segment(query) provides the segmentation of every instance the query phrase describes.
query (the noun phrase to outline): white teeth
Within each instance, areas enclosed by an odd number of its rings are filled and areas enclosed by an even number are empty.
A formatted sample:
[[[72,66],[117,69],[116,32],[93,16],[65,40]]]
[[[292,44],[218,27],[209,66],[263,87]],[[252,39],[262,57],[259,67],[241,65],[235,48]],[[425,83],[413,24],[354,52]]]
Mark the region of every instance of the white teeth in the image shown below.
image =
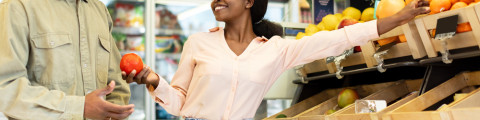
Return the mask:
[[[220,10],[226,8],[226,6],[217,6],[216,8],[215,6],[215,11],[219,11]]]

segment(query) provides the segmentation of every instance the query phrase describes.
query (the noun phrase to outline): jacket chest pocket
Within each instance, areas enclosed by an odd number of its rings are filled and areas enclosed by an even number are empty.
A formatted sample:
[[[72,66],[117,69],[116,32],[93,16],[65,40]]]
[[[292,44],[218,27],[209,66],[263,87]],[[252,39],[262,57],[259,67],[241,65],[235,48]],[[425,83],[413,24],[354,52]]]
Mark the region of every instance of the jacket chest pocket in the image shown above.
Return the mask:
[[[110,53],[112,48],[111,47],[111,42],[107,38],[109,37],[99,36],[98,37],[98,43],[96,51],[96,61],[97,59],[96,72],[98,81],[97,88],[101,88],[106,86],[108,79],[108,75],[110,60]]]
[[[75,79],[74,75],[75,73],[74,55],[72,41],[69,34],[64,34],[48,33],[34,36],[31,40],[33,44],[32,53],[34,57],[34,62],[33,71],[37,82],[51,89],[61,89],[67,87],[67,88],[74,83]]]

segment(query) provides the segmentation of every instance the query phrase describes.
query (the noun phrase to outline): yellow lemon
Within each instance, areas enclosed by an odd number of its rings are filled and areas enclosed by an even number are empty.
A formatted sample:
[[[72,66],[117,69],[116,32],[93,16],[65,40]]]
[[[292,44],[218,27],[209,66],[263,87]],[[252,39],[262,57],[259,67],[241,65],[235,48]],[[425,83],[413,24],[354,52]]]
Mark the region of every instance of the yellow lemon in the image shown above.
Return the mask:
[[[325,26],[323,22],[319,22],[321,23],[317,24],[317,29],[318,27],[319,31],[321,31],[325,30]]]
[[[374,12],[374,8],[368,7],[370,8],[366,8],[363,12],[361,16],[361,21],[369,21],[375,19],[373,18],[374,14],[373,16]]]
[[[340,21],[335,15],[330,14],[322,18],[322,22],[324,23],[325,30],[331,31],[329,30],[335,30],[335,29]]]
[[[337,17],[337,19],[341,20],[342,16],[343,17],[342,13],[335,13],[337,14],[333,14]]]
[[[354,19],[359,20],[361,17],[361,11],[353,7],[349,7],[347,8],[342,12],[343,16],[349,16]]]
[[[305,35],[306,37],[306,34],[302,32],[298,32],[300,33],[297,33],[296,40],[303,38]]]
[[[317,27],[317,26],[313,24],[309,24],[305,30],[306,33],[315,33],[319,31],[320,31]]]

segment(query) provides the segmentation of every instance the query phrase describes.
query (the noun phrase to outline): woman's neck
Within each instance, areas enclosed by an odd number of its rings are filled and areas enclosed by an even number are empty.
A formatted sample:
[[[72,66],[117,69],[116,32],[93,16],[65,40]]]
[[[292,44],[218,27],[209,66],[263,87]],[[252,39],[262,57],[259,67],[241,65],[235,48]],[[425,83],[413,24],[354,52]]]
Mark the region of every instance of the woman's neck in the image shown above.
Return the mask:
[[[226,23],[225,28],[225,39],[228,40],[234,40],[243,43],[250,43],[253,39],[257,37],[253,31],[253,28],[251,19],[249,15],[244,15],[237,17],[237,19],[230,21],[224,23]]]

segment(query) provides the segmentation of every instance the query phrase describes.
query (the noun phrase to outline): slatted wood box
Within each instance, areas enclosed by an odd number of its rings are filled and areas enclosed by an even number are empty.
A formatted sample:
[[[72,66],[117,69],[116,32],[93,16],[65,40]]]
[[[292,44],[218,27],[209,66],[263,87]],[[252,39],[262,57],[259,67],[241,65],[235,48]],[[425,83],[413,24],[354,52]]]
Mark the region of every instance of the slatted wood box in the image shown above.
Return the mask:
[[[325,71],[329,73],[334,73],[330,71],[329,72],[327,67],[326,60],[324,59],[320,59],[322,60],[317,60],[315,61],[304,65],[303,69],[302,69],[305,74],[315,73],[319,72],[323,72]]]
[[[471,72],[463,73],[459,74],[447,81],[408,102],[382,116],[383,120],[446,120],[446,117],[451,115],[451,113],[440,110],[428,111],[424,111],[425,109],[454,94],[458,91],[465,88],[470,88],[474,86],[480,85],[480,71]],[[465,113],[457,113],[453,116],[457,116]],[[477,105],[478,105],[479,100],[477,103],[471,103]],[[479,119],[477,118],[468,118],[471,119]],[[477,90],[473,92],[479,92]],[[454,104],[457,102],[453,102],[453,106]]]
[[[416,80],[413,82],[407,82],[409,83],[411,87],[409,88],[405,87],[407,86],[405,81],[391,82],[390,82],[389,86],[379,89],[371,90],[374,92],[372,92],[367,96],[361,99],[366,100],[376,100],[385,99],[388,101],[392,101],[393,97],[391,98],[387,98],[393,96],[403,96],[408,94],[409,92],[407,91],[413,91],[413,89],[420,88],[421,81],[420,80]],[[327,101],[304,112],[296,116],[298,120],[327,120],[336,119],[336,117],[334,116],[344,113],[349,113],[353,111],[354,113],[355,109],[355,108],[354,104],[348,106],[330,115],[326,115],[324,114],[327,110],[332,109],[333,106],[337,105],[337,97],[329,99],[332,101]],[[398,95],[401,94],[403,95]]]
[[[412,59],[417,59],[422,58],[426,56],[426,52],[424,46],[422,42],[414,21],[410,21],[412,22],[407,23],[396,28],[386,33],[381,35],[378,39],[373,40],[367,43],[367,45],[362,46],[362,51],[366,61],[368,67],[373,67],[377,65],[377,62],[373,56],[375,52],[380,47],[376,47],[374,41],[376,41],[387,38],[403,35],[405,35],[407,42],[397,44],[388,50],[387,55],[383,56],[384,60],[392,59],[396,58],[405,57],[411,56]]]
[[[426,52],[423,44],[419,34],[416,27],[415,22],[412,21],[406,24],[400,26],[388,32],[383,34],[378,38],[370,41],[366,45],[360,46],[363,52],[354,53],[353,55],[349,56],[343,61],[341,65],[345,67],[364,64],[368,67],[373,67],[378,64],[373,56],[379,47],[376,46],[374,41],[376,41],[387,38],[403,35],[405,35],[407,42],[403,43],[399,43],[391,48],[389,50],[385,56],[383,56],[384,60],[410,56],[414,59],[422,58],[426,56]],[[329,63],[327,66],[328,70],[331,71],[336,72],[336,68],[334,63]]]
[[[296,107],[303,104],[304,104],[305,100],[293,106],[292,107],[281,112],[271,116],[265,119],[275,119],[276,116],[280,114],[284,114],[290,117],[286,118],[280,118],[283,119],[290,120],[309,119],[313,119],[320,120],[325,119],[326,114],[325,116],[324,114],[327,110],[332,109],[337,105],[337,94],[344,88],[339,88],[341,89],[332,89],[324,91],[312,97],[319,97],[322,97],[321,101],[322,100],[327,99],[327,100],[316,105],[311,107],[305,108],[307,107]],[[406,83],[400,84],[403,82],[385,82],[387,83],[382,83],[367,85],[365,85],[350,87],[349,88],[355,89],[358,93],[360,97],[370,98],[372,97],[381,96],[386,94],[390,92],[383,90],[384,89],[394,86],[401,88],[401,85],[403,85]],[[324,93],[328,93],[332,95],[334,96],[318,96],[318,95]],[[417,87],[418,89],[420,85],[418,81],[416,83]],[[343,109],[349,108],[354,106],[351,105],[346,107]],[[415,82],[409,82],[413,85]],[[308,100],[313,100],[315,99],[310,99],[313,98],[306,99]],[[296,114],[289,114],[293,112]],[[295,112],[295,107],[297,108]],[[382,91],[384,92],[379,92]],[[300,108],[302,109],[297,109]]]
[[[480,43],[480,27],[479,18],[478,14],[480,13],[480,4],[475,5],[457,9],[431,15],[428,15],[414,20],[421,38],[426,50],[428,57],[436,57],[438,56],[437,52],[444,50],[439,40],[435,40],[433,35],[429,34],[431,30],[436,29],[437,21],[438,19],[454,15],[458,15],[458,24],[463,23],[469,22],[473,31],[469,31],[471,32],[458,33],[452,38],[446,41],[448,42],[447,49],[450,50],[478,46]]]
[[[420,88],[421,83],[423,79],[419,79],[417,80],[413,80],[401,81],[397,84],[390,87],[384,89],[380,91],[376,92],[375,96],[368,96],[371,98],[365,98],[365,100],[384,100],[388,103],[394,103],[389,105],[384,109],[375,113],[364,113],[356,114],[355,111],[355,106],[352,106],[337,112],[334,114],[327,116],[326,115],[327,119],[332,120],[381,120],[382,115],[396,108],[413,99],[418,96],[418,92],[417,92]],[[397,100],[399,101],[394,101]]]
[[[342,90],[340,89],[329,89],[321,92],[298,103],[276,114],[269,117],[265,118],[266,120],[275,119],[276,119],[276,116],[283,114],[289,117],[284,119],[292,119],[293,117],[306,110],[328,100],[333,97],[337,96],[337,94]]]

